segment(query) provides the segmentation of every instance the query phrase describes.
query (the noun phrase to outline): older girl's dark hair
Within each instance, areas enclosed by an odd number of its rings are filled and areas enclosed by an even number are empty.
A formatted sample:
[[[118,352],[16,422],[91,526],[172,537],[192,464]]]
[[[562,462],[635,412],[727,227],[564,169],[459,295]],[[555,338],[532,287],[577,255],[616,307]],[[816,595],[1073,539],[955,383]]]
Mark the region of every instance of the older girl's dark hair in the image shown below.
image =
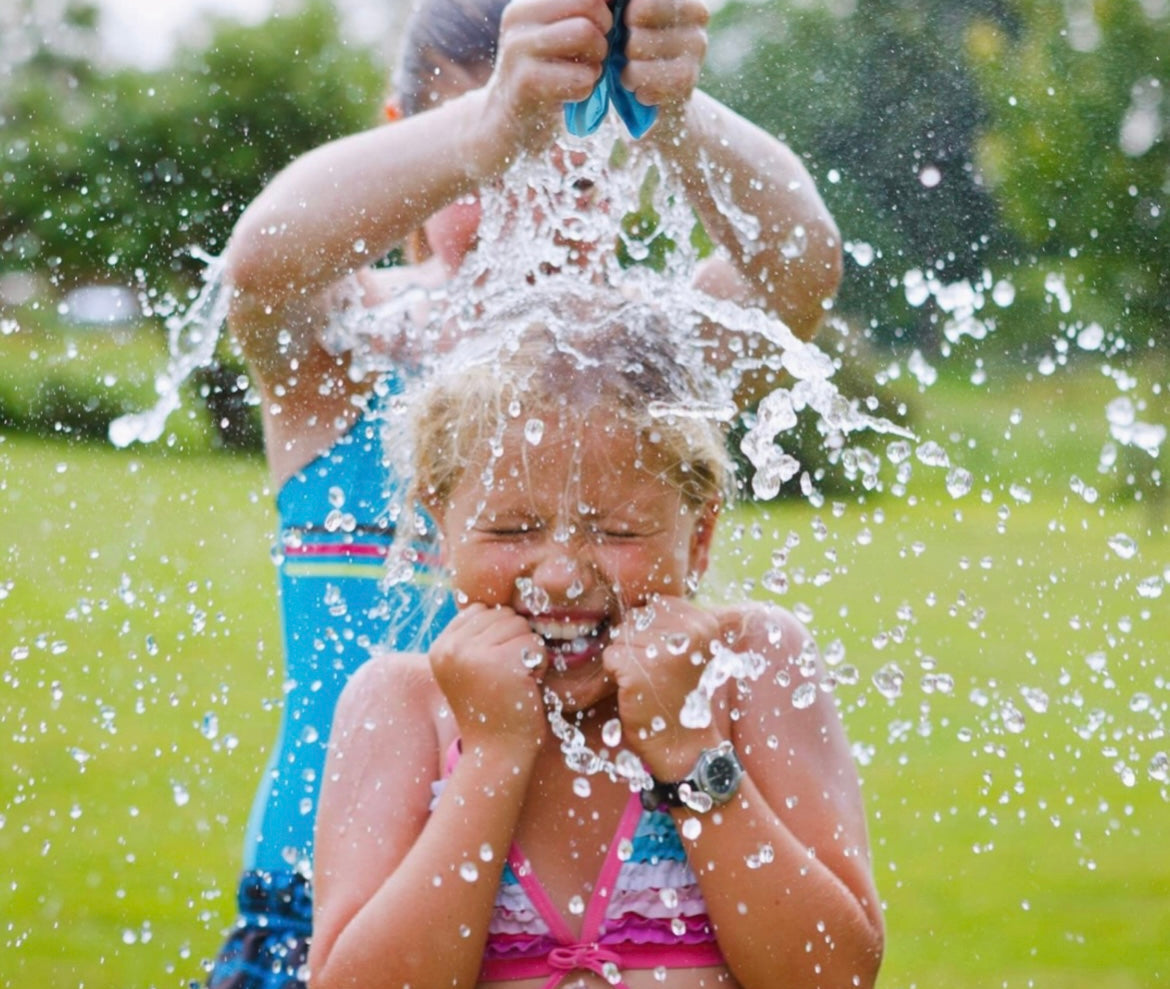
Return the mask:
[[[431,102],[436,78],[444,63],[466,68],[491,67],[496,57],[502,12],[509,0],[419,0],[407,22],[393,81],[395,92],[403,114],[412,115],[428,108]]]

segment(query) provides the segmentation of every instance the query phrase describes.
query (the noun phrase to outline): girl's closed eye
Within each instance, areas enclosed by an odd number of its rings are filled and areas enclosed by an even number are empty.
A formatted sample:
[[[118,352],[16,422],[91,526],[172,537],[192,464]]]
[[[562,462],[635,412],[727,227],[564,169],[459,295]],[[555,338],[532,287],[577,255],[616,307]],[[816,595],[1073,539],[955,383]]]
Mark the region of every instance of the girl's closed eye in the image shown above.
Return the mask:
[[[592,539],[597,541],[622,542],[630,542],[654,537],[662,531],[660,527],[651,523],[609,519],[610,520],[595,520],[588,523],[587,530]]]
[[[483,535],[500,539],[523,539],[541,532],[543,528],[542,522],[538,518],[523,516],[498,516],[491,518],[484,518],[476,522],[473,528],[477,532]]]

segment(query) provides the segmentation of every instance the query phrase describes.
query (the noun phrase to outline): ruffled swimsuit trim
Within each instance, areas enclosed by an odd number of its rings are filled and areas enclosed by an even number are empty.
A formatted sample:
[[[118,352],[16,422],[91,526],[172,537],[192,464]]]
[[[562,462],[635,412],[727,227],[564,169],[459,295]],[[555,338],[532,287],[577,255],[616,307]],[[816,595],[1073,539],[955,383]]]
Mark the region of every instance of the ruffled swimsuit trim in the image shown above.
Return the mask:
[[[541,884],[531,864],[515,842],[509,850],[490,924],[480,979],[487,982],[548,977],[542,989],[552,989],[574,970],[590,970],[621,989],[620,972],[628,970],[711,967],[724,965],[701,892],[670,814],[661,810],[645,811],[637,793],[630,794],[583,917],[580,936],[573,933]],[[447,757],[448,772],[458,758],[457,741]]]

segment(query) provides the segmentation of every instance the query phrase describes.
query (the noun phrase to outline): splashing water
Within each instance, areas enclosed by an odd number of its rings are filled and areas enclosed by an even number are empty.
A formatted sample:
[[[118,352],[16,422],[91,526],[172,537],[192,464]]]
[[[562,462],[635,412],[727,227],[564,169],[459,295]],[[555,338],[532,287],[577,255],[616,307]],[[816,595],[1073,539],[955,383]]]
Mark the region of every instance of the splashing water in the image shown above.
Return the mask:
[[[156,379],[155,389],[159,397],[155,406],[147,411],[120,416],[110,424],[109,438],[116,447],[123,448],[135,442],[149,443],[161,438],[168,417],[179,407],[181,400],[181,386],[195,371],[212,363],[220,333],[226,319],[229,299],[222,276],[223,265],[220,259],[198,254],[206,263],[203,288],[186,310],[172,315],[167,321],[169,361],[163,373]]]
[[[613,780],[623,780],[634,790],[651,789],[654,785],[653,779],[642,765],[641,760],[628,749],[621,749],[611,759],[607,750],[595,753],[587,744],[582,731],[578,726],[569,722],[563,715],[563,703],[558,695],[550,689],[544,689],[543,697],[551,730],[560,743],[568,767],[583,776],[605,773]],[[607,734],[607,740],[614,738],[614,733],[611,729]],[[615,746],[620,740],[620,730],[616,736]]]
[[[731,650],[717,640],[711,643],[711,655],[703,669],[697,686],[689,693],[680,716],[680,723],[689,728],[702,729],[711,723],[711,701],[718,689],[730,679],[745,681],[755,680],[766,671],[768,661],[761,655],[751,651],[741,653]]]

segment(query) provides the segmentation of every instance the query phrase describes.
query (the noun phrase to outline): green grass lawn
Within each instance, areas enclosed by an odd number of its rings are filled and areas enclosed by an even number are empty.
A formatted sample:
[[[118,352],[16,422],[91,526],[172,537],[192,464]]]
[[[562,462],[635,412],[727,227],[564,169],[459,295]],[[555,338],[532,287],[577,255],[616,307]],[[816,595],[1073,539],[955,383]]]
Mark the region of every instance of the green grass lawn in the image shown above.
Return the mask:
[[[1094,377],[1059,376],[982,392],[942,382],[920,428],[963,453],[977,478],[970,495],[951,499],[938,473],[917,465],[906,495],[873,492],[816,508],[802,504],[740,509],[727,516],[710,590],[741,586],[796,610],[813,628],[839,681],[835,690],[860,761],[889,933],[882,987],[1141,989],[1170,981],[1170,796],[1157,764],[1170,704],[1170,621],[1152,578],[1170,579],[1170,539],[1156,504],[1120,498],[1128,485],[1097,473],[1107,390]],[[234,880],[249,801],[277,722],[282,679],[268,540],[273,518],[263,465],[256,460],[55,444],[11,436],[0,439],[0,658],[0,909],[3,987],[181,987],[198,978],[233,915]],[[789,590],[776,598],[762,578],[786,541]],[[1097,501],[1077,493],[1074,476],[1101,488]],[[1118,533],[1135,541],[1130,557],[1109,546]]]

